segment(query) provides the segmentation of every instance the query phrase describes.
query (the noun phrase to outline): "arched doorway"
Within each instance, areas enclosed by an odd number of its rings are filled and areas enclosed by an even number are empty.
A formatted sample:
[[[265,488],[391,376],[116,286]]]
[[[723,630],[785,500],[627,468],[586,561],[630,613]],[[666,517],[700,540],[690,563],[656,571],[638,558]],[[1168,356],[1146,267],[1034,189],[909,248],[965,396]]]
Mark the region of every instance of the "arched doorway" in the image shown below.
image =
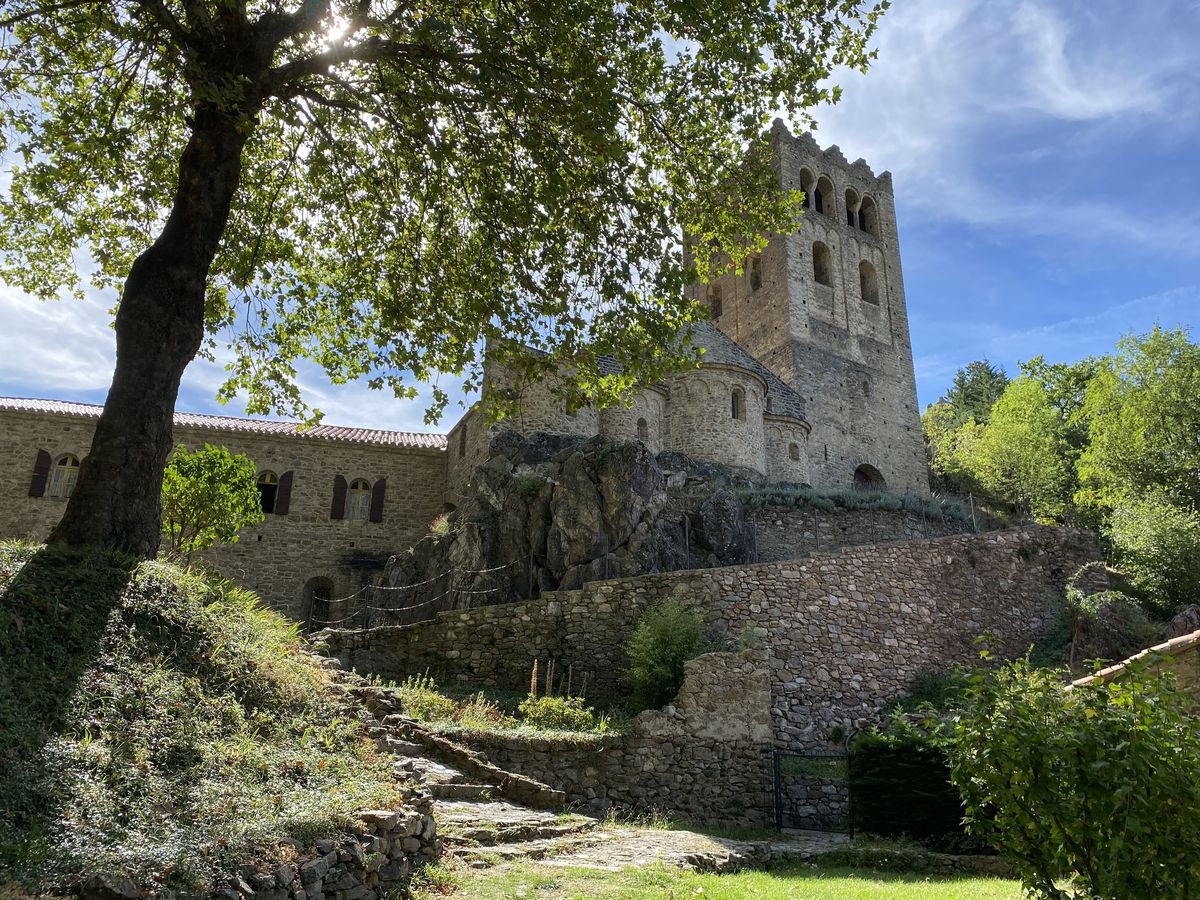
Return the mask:
[[[331,609],[334,597],[334,585],[331,579],[321,576],[310,579],[304,586],[304,607],[307,611],[305,630],[309,632],[318,631],[329,623],[331,616]]]
[[[867,464],[862,464],[854,471],[854,488],[860,490],[886,490],[886,482],[881,473],[874,466]]]

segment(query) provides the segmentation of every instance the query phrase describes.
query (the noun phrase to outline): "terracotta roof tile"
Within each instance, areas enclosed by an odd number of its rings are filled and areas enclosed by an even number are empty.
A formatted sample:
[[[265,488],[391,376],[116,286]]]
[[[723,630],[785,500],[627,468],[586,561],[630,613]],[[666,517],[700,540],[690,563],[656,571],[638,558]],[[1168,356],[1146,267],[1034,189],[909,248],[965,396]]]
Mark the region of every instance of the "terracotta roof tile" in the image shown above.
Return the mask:
[[[174,419],[176,426],[312,440],[321,440],[418,449],[446,450],[446,436],[441,434],[392,431],[331,425],[320,425],[302,430],[295,422],[266,420],[185,412],[176,412]],[[0,409],[57,414],[88,418],[98,418],[102,409],[101,405],[54,400],[0,397]]]

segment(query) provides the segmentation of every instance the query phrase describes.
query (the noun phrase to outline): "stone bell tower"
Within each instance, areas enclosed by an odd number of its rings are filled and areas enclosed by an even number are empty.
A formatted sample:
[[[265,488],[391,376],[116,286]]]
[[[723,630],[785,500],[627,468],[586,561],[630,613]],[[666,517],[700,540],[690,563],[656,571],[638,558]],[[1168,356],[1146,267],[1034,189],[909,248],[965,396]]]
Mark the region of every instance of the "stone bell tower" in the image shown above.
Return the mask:
[[[822,150],[810,134],[795,136],[777,119],[771,134],[776,169],[784,187],[806,192],[806,213],[798,231],[773,237],[759,258],[747,263],[744,275],[729,274],[697,289],[710,306],[719,327],[803,396],[812,430],[806,445],[814,487],[876,486],[928,494],[928,478],[920,424],[890,172],[876,176],[862,158],[849,164],[837,146]]]

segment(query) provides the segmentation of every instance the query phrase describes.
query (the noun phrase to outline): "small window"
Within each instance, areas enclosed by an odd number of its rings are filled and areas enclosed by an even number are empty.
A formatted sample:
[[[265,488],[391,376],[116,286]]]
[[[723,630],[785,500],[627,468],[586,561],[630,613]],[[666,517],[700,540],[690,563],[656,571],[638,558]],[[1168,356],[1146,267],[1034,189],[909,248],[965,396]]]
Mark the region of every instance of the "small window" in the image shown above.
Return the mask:
[[[467,449],[467,438],[466,429],[464,426],[459,434],[458,449],[458,455],[460,458],[465,457]]]
[[[717,284],[711,284],[708,290],[709,304],[711,311],[712,318],[717,320],[723,313],[723,298],[721,286]]]
[[[851,228],[857,227],[857,223],[859,203],[859,199],[857,194],[852,188],[848,188],[845,193],[845,204],[847,225]]]
[[[789,443],[789,458],[794,461],[799,461],[800,455],[798,444],[794,443]]]
[[[812,251],[813,259],[813,268],[814,278],[818,284],[832,286],[832,265],[831,256],[828,248],[823,242],[814,242]]]
[[[749,277],[750,289],[752,292],[761,289],[762,285],[762,279],[761,256],[755,256],[750,260],[749,271]]]
[[[59,459],[53,468],[51,474],[49,496],[53,498],[68,499],[72,494],[77,481],[80,464],[78,458],[71,454],[66,454]]]
[[[351,482],[347,496],[346,512],[345,519],[354,522],[366,522],[368,518],[371,494],[371,487],[368,481],[364,479],[356,479]]]
[[[734,388],[731,397],[731,414],[733,419],[741,421],[745,421],[746,417],[745,400],[744,391],[740,388]]]
[[[261,510],[265,514],[273,514],[275,511],[279,485],[279,479],[273,471],[264,471],[257,476],[257,484],[260,495]]]
[[[861,299],[866,303],[878,305],[879,301],[879,295],[878,280],[876,271],[869,261],[860,261],[859,269],[860,279],[860,291]]]
[[[638,440],[644,443],[648,441],[649,437],[648,424],[645,418],[639,418],[636,425],[637,431],[637,436]]]

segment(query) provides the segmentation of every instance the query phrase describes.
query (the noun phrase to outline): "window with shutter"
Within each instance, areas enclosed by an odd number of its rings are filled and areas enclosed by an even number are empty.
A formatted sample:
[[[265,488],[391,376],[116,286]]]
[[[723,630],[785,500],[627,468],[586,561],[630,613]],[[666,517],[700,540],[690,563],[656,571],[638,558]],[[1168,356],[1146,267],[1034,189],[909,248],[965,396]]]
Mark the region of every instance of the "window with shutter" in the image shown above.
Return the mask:
[[[275,503],[275,514],[282,516],[288,514],[290,506],[290,497],[292,489],[294,475],[293,471],[287,471],[280,476]]]
[[[376,481],[372,489],[371,496],[369,516],[369,521],[375,523],[383,522],[383,513],[386,490],[386,478],[382,478]]]
[[[331,520],[340,520],[345,518],[345,512],[347,492],[347,480],[339,474],[334,477],[334,484],[330,515]]]
[[[37,498],[43,497],[45,493],[52,461],[51,455],[45,449],[38,449],[29,490],[29,496]]]

